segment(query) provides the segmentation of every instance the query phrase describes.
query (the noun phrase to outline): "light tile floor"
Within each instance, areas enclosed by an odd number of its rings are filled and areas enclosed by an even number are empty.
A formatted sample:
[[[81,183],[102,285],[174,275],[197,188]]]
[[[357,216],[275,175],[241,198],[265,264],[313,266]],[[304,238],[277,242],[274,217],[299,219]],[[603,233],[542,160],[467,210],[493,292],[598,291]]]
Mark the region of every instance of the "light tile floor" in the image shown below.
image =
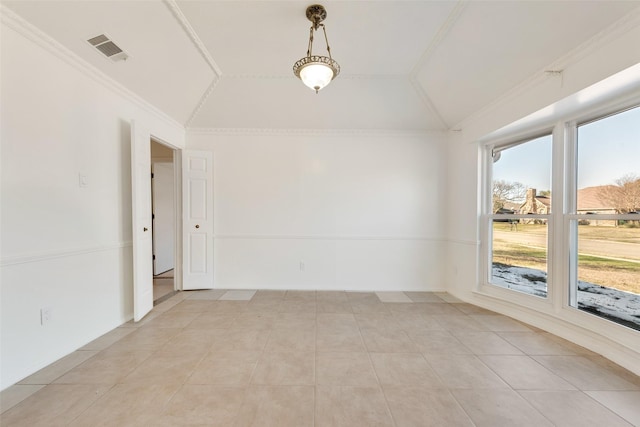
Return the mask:
[[[389,294],[337,292],[231,291],[180,292],[155,307],[140,323],[126,323],[1,393],[1,426],[174,426],[189,425],[302,427],[307,426],[563,426],[640,426],[640,378],[585,349],[507,317],[465,304],[445,293],[410,292]]]

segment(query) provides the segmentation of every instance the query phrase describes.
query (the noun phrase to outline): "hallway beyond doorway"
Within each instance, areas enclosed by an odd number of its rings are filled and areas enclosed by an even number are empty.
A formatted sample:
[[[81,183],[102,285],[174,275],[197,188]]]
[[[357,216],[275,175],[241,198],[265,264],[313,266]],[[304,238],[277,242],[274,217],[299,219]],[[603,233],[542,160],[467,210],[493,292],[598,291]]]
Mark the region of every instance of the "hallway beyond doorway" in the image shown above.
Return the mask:
[[[154,305],[155,305],[165,300],[171,296],[175,292],[174,287],[174,269],[172,269],[157,275],[153,277],[153,295]]]

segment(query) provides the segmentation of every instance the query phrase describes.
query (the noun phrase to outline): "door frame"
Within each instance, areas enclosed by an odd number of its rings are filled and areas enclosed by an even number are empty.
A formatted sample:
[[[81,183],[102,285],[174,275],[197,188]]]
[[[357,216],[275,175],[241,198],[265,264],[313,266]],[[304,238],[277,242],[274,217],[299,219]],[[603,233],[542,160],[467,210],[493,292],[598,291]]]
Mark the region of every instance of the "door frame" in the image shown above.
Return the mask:
[[[182,148],[172,144],[150,133],[151,141],[165,146],[173,150],[174,193],[174,206],[173,206],[175,222],[174,231],[174,290],[182,290],[182,225]],[[150,186],[149,191],[152,191]]]
[[[172,145],[173,152],[174,188],[174,216],[175,220],[174,235],[174,291],[181,291],[183,282],[182,249],[183,248],[181,239],[183,226],[182,217],[182,149]]]
[[[155,142],[173,150],[173,212],[176,223],[174,230],[173,254],[174,260],[174,270],[173,289],[177,291],[182,291],[182,152],[183,148],[173,144],[163,139],[158,137],[151,130],[149,133],[150,142]],[[149,188],[144,190],[149,192],[151,198],[151,184]],[[149,162],[151,165],[151,150],[149,150]],[[153,226],[151,231],[153,234]]]
[[[174,182],[174,213],[176,220],[174,232],[175,243],[174,260],[174,290],[179,291],[184,291],[185,276],[184,261],[185,245],[183,237],[185,233],[184,204],[184,169],[183,165],[185,156],[195,150],[188,150],[157,137],[152,131],[148,130],[145,132],[149,139],[149,145],[152,141],[168,147],[173,150]],[[213,152],[204,150],[211,155],[206,162],[209,172],[211,185],[213,185]],[[211,226],[213,226],[213,206],[208,203],[213,203],[212,194],[210,194],[206,197],[211,199],[207,203],[207,211],[210,216]],[[134,308],[136,307],[135,296],[137,289],[135,284],[136,266],[134,263],[134,284],[133,288],[134,298]],[[151,199],[151,183],[144,188],[145,194],[148,192],[149,199]],[[215,237],[211,228],[208,239],[212,239],[211,245],[214,245]],[[132,203],[135,204],[139,195],[133,191],[133,196]],[[213,247],[206,253],[213,258]],[[212,276],[211,287],[207,286],[206,289],[214,289],[213,278]],[[148,154],[149,165],[151,165],[151,153],[149,149]],[[213,190],[213,187],[204,190],[208,192]],[[152,252],[152,248],[148,255],[151,259]],[[213,264],[210,267],[213,275]],[[130,123],[134,126],[135,120]],[[147,173],[151,173],[150,169]]]
[[[159,144],[171,149],[173,153],[172,157],[174,190],[173,199],[174,227],[173,233],[174,235],[174,291],[182,290],[182,197],[182,149],[150,134],[151,142]],[[151,157],[151,163],[153,166],[153,157]],[[152,233],[154,233],[153,226]]]
[[[130,127],[131,170],[132,236],[133,255],[132,259],[133,263],[132,280],[132,298],[133,318],[136,322],[144,318],[153,307],[153,294],[149,295],[150,301],[142,301],[137,301],[140,286],[146,287],[146,283],[139,286],[136,283],[139,272],[136,263],[136,243],[138,239],[135,234],[140,225],[134,214],[137,205],[141,197],[148,198],[151,202],[151,185],[150,181],[151,167],[151,155],[150,148],[146,154],[145,164],[149,163],[149,184],[141,186],[138,190],[134,188],[138,172],[133,164],[137,158],[133,150],[138,148],[136,143],[138,136],[133,136],[137,129],[144,129],[145,138],[149,138],[148,142],[149,148],[152,141],[159,143],[173,150],[174,178],[174,213],[176,217],[176,227],[174,231],[175,244],[174,259],[175,267],[174,290],[182,290],[183,280],[182,276],[183,270],[181,263],[183,250],[180,238],[183,226],[182,215],[182,166],[182,152],[184,144],[178,145],[180,137],[176,137],[176,143],[172,143],[158,136],[146,120],[131,119],[129,123]],[[150,244],[149,254],[138,253],[138,255],[148,257],[151,262],[153,249]],[[147,273],[152,275],[148,279],[153,287],[153,268]],[[150,211],[148,227],[152,228]],[[143,314],[137,312],[141,310],[146,312]],[[140,318],[136,319],[137,314]]]

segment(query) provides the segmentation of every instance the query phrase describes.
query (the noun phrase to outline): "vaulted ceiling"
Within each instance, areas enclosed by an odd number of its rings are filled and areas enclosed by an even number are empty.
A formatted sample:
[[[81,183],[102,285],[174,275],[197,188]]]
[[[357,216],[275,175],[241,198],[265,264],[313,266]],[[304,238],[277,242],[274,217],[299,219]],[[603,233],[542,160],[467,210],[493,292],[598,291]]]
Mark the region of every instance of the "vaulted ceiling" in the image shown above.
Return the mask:
[[[334,58],[341,64],[342,72],[332,83],[316,95],[292,75],[292,64],[306,54],[310,22],[304,16],[308,1],[124,1],[48,1],[3,1],[7,7],[94,66],[189,128],[239,128],[444,130],[452,128],[529,79],[541,74],[631,13],[638,13],[640,1],[323,1],[329,15],[325,22]],[[104,32],[131,56],[127,61],[113,62],[103,57],[86,40]],[[317,46],[324,48],[324,41],[316,39]]]

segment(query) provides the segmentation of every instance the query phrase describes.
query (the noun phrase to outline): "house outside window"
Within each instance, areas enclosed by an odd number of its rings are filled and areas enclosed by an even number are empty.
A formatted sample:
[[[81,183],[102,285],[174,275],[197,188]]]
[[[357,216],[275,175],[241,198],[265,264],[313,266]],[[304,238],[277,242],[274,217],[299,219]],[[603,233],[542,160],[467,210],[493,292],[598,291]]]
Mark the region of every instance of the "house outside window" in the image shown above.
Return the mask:
[[[492,175],[491,256],[490,283],[505,288],[544,298],[547,294],[548,254],[548,224],[551,217],[550,190],[539,196],[536,187],[540,186],[551,189],[551,150],[552,138],[549,134],[540,137],[492,148]]]

